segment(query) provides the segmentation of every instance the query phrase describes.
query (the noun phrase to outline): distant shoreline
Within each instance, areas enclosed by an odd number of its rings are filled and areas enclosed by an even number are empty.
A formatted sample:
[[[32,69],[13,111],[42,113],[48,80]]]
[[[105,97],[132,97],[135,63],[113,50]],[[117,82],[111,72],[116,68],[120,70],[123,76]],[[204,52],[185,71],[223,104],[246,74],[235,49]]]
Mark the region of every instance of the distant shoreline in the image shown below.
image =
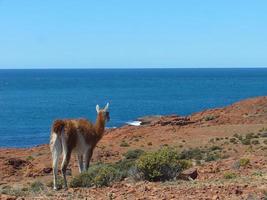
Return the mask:
[[[201,115],[204,120],[205,121],[209,121],[211,118],[211,122],[214,116],[216,119],[216,115],[212,113],[216,112],[220,113],[220,110],[228,110],[227,113],[231,110],[233,106],[239,107],[239,104],[243,106],[244,105],[250,109],[251,109],[252,104],[253,106],[255,101],[257,104],[261,104],[267,102],[267,96],[258,96],[260,97],[249,98],[242,100],[226,106],[225,107],[221,107],[206,109],[199,112],[191,113],[190,115],[184,116],[180,116],[175,114],[165,115],[149,115],[137,118],[137,119],[132,121],[126,122],[121,126],[117,127],[106,127],[107,131],[115,131],[115,132],[120,129],[123,129],[127,127],[140,127],[148,125],[149,126],[153,126],[164,119],[162,125],[165,126],[164,124],[169,125],[167,124],[172,124],[173,119],[176,124],[176,120],[180,118],[183,120],[187,120],[188,119],[193,118],[196,116],[199,118]],[[33,146],[17,147],[1,147],[0,145],[0,150],[17,149],[27,149],[34,148],[46,145],[48,145],[48,143],[41,143],[43,144],[31,145]],[[210,117],[210,119],[205,119],[206,116]]]
[[[136,120],[139,117],[150,115],[168,115],[173,113],[184,116],[196,112],[211,108],[226,106],[234,102],[247,98],[267,95],[267,69],[207,69],[65,69],[56,70],[52,69],[36,69],[0,70],[0,89],[1,93],[0,102],[0,108],[2,111],[0,117],[0,136],[4,139],[0,141],[0,146],[15,146],[22,147],[45,143],[49,140],[49,129],[53,120],[64,118],[78,118],[83,117],[94,121],[96,113],[95,106],[97,104],[103,105],[107,102],[111,102],[111,119],[107,126],[110,127],[119,127],[132,120]]]

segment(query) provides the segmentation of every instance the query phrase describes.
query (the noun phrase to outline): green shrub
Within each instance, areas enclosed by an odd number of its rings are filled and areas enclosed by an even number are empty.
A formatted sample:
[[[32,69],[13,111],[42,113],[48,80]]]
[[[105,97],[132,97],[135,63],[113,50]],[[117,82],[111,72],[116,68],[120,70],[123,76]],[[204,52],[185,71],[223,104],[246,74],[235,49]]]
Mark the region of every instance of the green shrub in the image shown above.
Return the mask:
[[[215,119],[216,117],[212,115],[208,115],[204,117],[204,119],[205,121],[209,121]]]
[[[26,159],[27,161],[31,161],[35,159],[31,156],[27,156]]]
[[[57,181],[57,185],[58,189],[62,189],[64,184],[64,182],[62,176],[58,176]],[[53,181],[51,181],[47,183],[46,186],[52,188],[53,186]]]
[[[252,139],[251,144],[256,145],[260,144],[261,143],[257,140],[253,140]]]
[[[145,180],[154,181],[160,181],[169,180],[175,178],[183,169],[184,166],[185,168],[185,162],[181,163],[178,159],[178,157],[177,152],[170,148],[165,147],[155,152],[151,152],[143,154],[137,161],[136,163],[137,171],[143,174],[143,176]]]
[[[130,146],[127,142],[123,140],[120,145],[120,147],[129,147]]]
[[[201,165],[203,163],[199,160],[197,160],[196,163],[197,165]]]
[[[239,165],[243,167],[248,165],[250,162],[251,161],[247,158],[241,158],[239,161]]]
[[[44,184],[39,181],[37,181],[32,183],[31,182],[30,189],[31,191],[35,193],[38,192],[39,192],[43,190],[44,190]]]
[[[261,171],[257,171],[255,172],[251,175],[261,177],[265,174]]]
[[[222,158],[221,153],[221,152],[223,148],[218,146],[212,146],[209,148],[203,149],[197,148],[185,150],[182,151],[179,156],[179,159],[184,159],[188,160],[192,159],[199,160],[204,160],[208,162],[211,161],[217,160],[221,158]]]
[[[210,153],[207,153],[205,160],[206,161],[208,162],[217,160],[221,158],[221,155],[218,153],[208,152]]]
[[[214,138],[212,138],[208,141],[211,143],[214,143]]]
[[[245,138],[246,136],[246,139],[252,139],[256,137],[254,134],[255,133],[250,133],[246,134]]]
[[[224,148],[217,146],[212,146],[208,149],[211,151],[214,151],[219,150],[220,151]]]
[[[20,189],[22,188],[13,188],[10,186],[5,186],[0,189],[0,194],[4,194],[18,197],[27,196],[28,194],[28,190],[23,189],[25,188]]]
[[[202,150],[198,148],[194,148],[194,149],[183,150],[180,155],[179,158],[182,159],[187,159],[185,160],[191,159],[202,160],[204,156],[204,150]]]
[[[135,150],[130,150],[128,151],[124,154],[123,154],[126,159],[136,159],[140,157],[144,152],[143,150],[139,149],[133,149]]]
[[[260,129],[259,132],[263,132],[264,131],[264,127]]]
[[[131,168],[135,167],[135,160],[133,159],[125,159],[121,160],[112,165],[115,169],[119,171],[120,173],[121,178],[125,178],[128,177],[129,173],[129,170],[131,170]]]
[[[193,163],[189,160],[179,160],[179,163],[181,167],[181,169],[187,169],[193,166]]]
[[[233,137],[238,138],[239,138],[239,136],[236,132],[233,136]]]
[[[237,175],[233,172],[227,172],[224,174],[224,178],[227,179],[233,179],[237,177]]]
[[[21,191],[26,192],[30,191],[29,190],[29,188],[28,187],[25,187],[21,188]]]
[[[243,139],[242,135],[234,134],[233,136],[241,141]]]
[[[264,140],[263,143],[267,145],[267,140]]]
[[[93,180],[95,186],[107,186],[109,185],[115,180],[119,177],[120,177],[120,173],[115,168],[111,166],[106,165],[97,170],[97,173]]]
[[[230,141],[229,139],[230,143],[237,144],[237,139],[235,138],[230,138]]]
[[[245,139],[241,139],[243,140],[241,141],[243,145],[250,145],[251,143],[251,139],[247,138],[243,138]]]
[[[71,180],[70,185],[72,187],[88,187],[95,186],[97,187],[108,186],[114,182],[117,181],[121,180],[122,176],[121,172],[115,168],[111,165],[107,164],[98,164],[91,166],[88,170],[88,171],[82,173],[76,177],[75,177]]]

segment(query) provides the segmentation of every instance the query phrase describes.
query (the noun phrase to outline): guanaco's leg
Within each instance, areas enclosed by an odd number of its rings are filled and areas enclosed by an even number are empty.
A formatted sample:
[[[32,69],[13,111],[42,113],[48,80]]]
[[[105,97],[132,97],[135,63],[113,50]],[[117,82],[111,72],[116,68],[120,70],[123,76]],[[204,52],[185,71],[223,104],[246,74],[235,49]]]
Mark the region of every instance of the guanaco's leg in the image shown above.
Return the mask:
[[[83,155],[82,155],[78,153],[77,156],[79,169],[80,174],[82,172],[84,168],[83,167]]]
[[[93,150],[93,148],[89,148],[86,154],[85,155],[85,170],[88,170],[91,158],[92,158]]]
[[[57,184],[57,178],[58,168],[58,164],[59,158],[62,152],[62,149],[60,140],[58,135],[54,133],[53,134],[51,138],[50,145],[50,147],[52,155],[52,161],[53,177],[53,186],[54,190],[56,190],[58,189]]]
[[[71,151],[67,151],[65,155],[63,155],[63,159],[61,167],[62,171],[63,178],[64,182],[64,188],[66,189],[68,188],[66,176],[66,170],[70,160],[71,155]]]

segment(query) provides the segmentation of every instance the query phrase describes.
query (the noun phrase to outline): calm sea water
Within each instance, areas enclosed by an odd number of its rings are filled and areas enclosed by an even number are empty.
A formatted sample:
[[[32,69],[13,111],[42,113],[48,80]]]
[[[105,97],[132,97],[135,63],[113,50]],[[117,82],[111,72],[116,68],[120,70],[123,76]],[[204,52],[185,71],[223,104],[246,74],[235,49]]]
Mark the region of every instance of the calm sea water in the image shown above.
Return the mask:
[[[110,102],[110,111],[111,121],[106,125],[110,127],[120,126],[129,121],[145,115],[164,114],[174,114],[185,115],[208,108],[219,107],[227,105],[245,98],[257,96],[267,95],[267,69],[134,69],[122,70],[0,70],[0,147],[22,147],[31,146],[44,143],[48,143],[49,139],[50,126],[53,120],[59,118],[68,118],[85,117],[94,121],[96,116],[95,107],[96,103],[103,107],[106,102]]]

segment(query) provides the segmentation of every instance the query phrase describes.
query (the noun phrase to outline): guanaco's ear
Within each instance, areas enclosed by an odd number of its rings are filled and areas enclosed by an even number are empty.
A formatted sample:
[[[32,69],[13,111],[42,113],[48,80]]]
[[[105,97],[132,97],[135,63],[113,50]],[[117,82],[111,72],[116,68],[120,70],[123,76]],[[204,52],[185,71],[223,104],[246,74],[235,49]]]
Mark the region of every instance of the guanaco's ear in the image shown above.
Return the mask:
[[[96,105],[96,110],[98,114],[100,110],[99,105]]]
[[[107,111],[109,106],[109,103],[107,103],[104,109],[104,111]]]

